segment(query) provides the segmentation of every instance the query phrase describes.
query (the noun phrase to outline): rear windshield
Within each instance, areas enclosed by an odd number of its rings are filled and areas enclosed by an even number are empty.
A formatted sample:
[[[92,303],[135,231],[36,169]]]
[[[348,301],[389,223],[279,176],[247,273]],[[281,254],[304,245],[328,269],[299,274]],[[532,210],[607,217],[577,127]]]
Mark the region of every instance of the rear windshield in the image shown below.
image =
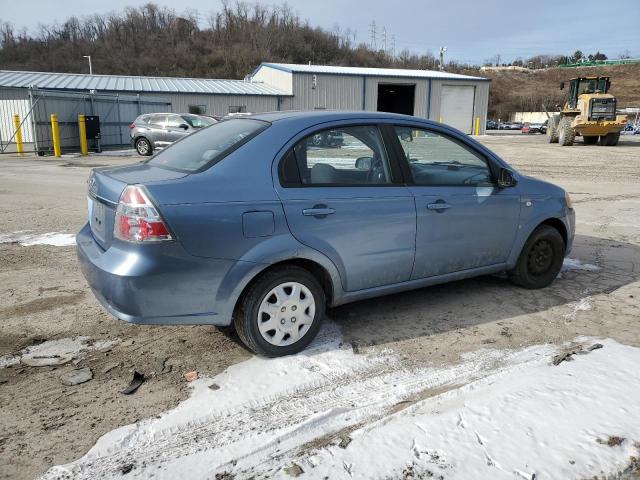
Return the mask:
[[[217,162],[268,127],[269,123],[258,120],[245,118],[225,120],[203,129],[184,138],[152,157],[148,163],[158,166],[183,171],[194,172],[210,166]]]

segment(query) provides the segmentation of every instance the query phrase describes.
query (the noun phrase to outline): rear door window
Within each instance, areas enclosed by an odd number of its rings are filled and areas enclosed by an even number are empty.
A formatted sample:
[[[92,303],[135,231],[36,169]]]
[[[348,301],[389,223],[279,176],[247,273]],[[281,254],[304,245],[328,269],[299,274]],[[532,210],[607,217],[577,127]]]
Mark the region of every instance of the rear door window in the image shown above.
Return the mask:
[[[154,156],[147,162],[153,165],[188,172],[194,172],[202,170],[214,164],[236,149],[253,138],[267,128],[270,124],[264,121],[253,119],[231,119],[216,123],[209,128],[203,129],[182,139]]]
[[[374,124],[365,126],[351,126],[319,131],[305,138],[296,144],[293,149],[299,172],[299,177],[302,184],[309,186],[347,186],[392,184],[391,168],[379,130]],[[289,178],[283,178],[283,184],[290,185]],[[284,174],[288,174],[285,161]]]

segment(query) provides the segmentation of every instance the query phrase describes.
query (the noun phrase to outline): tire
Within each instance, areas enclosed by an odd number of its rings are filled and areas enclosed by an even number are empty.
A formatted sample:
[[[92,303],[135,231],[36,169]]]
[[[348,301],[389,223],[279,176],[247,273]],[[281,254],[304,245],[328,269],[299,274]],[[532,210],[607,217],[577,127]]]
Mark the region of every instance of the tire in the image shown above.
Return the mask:
[[[559,120],[559,116],[554,116],[549,119],[549,121],[546,133],[548,143],[558,143],[558,131],[557,129]]]
[[[150,141],[144,137],[138,137],[135,142],[135,148],[138,154],[142,156],[148,156],[152,155],[153,151],[153,147]]]
[[[283,266],[265,272],[252,283],[241,299],[240,307],[234,318],[234,324],[239,337],[248,348],[257,354],[269,357],[276,357],[294,354],[302,350],[311,342],[318,332],[325,314],[326,306],[325,294],[318,280],[307,270],[294,266]],[[311,319],[309,323],[302,323],[303,315]],[[259,322],[263,322],[264,334],[260,331]],[[310,294],[313,307],[307,305]],[[273,293],[282,286],[281,294]],[[274,312],[275,316],[268,315],[269,309]],[[293,340],[294,335],[301,335],[299,339]],[[296,284],[297,290],[293,290],[291,284]],[[284,298],[278,298],[280,294]]]
[[[605,138],[606,146],[615,146],[619,143],[620,133],[609,133],[603,138]]]
[[[523,248],[514,269],[508,272],[510,280],[515,284],[524,288],[531,289],[543,288],[551,284],[560,271],[563,263],[566,246],[563,238],[559,231],[553,227],[546,225],[541,225],[535,229],[528,239]]]
[[[593,145],[597,144],[599,137],[597,136],[583,136],[583,141],[585,145]]]
[[[564,116],[560,121],[558,127],[558,143],[563,146],[572,146],[574,142],[575,136],[575,131],[572,127],[570,118]]]

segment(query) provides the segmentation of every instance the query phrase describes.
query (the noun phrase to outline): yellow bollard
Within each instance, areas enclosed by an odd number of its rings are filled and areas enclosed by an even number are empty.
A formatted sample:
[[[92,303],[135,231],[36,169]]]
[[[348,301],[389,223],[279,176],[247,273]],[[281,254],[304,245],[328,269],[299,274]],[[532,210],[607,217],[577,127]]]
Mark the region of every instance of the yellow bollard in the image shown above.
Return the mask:
[[[20,118],[18,114],[14,114],[13,119],[15,130],[16,150],[19,156],[23,156],[24,154],[23,138],[22,135]]]
[[[480,134],[480,117],[476,117],[475,128],[475,136],[479,136]]]
[[[443,123],[443,118],[441,115],[439,118],[439,123]]]
[[[61,151],[59,130],[58,119],[57,114],[52,113],[50,117],[52,134],[52,138],[54,151],[54,157],[61,157]]]
[[[84,114],[79,114],[78,119],[79,128],[80,144],[81,154],[84,156],[88,155],[88,149],[86,135],[86,123]]]

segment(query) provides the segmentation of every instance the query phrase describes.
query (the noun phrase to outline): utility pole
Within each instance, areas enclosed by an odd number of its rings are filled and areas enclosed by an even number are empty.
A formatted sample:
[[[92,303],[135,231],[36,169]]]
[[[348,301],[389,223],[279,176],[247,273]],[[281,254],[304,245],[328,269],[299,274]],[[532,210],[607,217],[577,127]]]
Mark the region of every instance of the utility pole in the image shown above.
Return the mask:
[[[395,36],[396,35],[392,34],[391,39],[391,54],[394,59],[395,57]]]
[[[88,59],[89,69],[89,73],[91,76],[92,72],[92,67],[91,56],[89,55],[84,55],[83,58],[87,58]]]
[[[444,70],[444,54],[447,50],[447,47],[445,46],[441,46],[439,50],[440,62],[439,68],[441,72],[442,71]]]
[[[370,27],[371,48],[374,50],[378,49],[377,48],[376,35],[376,24],[375,20],[371,22]]]

